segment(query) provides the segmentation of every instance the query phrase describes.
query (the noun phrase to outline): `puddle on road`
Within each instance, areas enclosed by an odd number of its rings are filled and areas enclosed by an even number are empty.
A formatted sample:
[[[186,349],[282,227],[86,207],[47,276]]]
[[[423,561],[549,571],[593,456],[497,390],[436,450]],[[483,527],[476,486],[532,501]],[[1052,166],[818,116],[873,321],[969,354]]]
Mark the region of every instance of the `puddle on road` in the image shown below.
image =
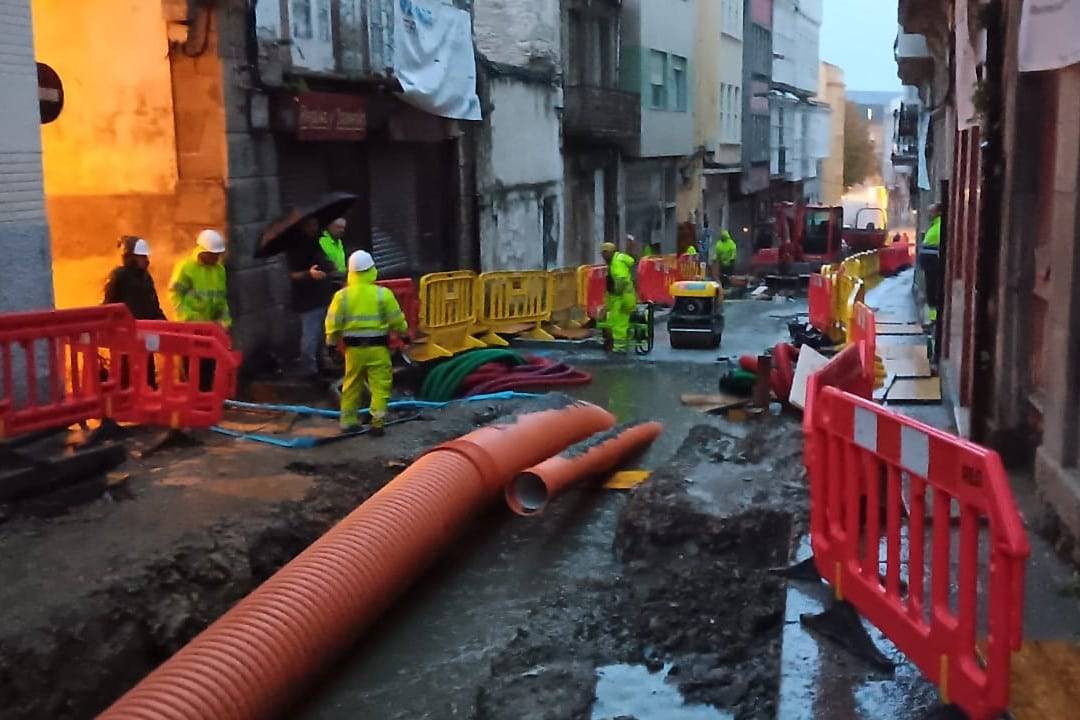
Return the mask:
[[[665,681],[672,665],[665,665],[662,671],[653,674],[645,666],[617,664],[597,668],[596,700],[591,716],[592,720],[611,720],[622,717],[632,717],[638,720],[731,720],[734,716],[710,706],[686,703],[678,689]]]

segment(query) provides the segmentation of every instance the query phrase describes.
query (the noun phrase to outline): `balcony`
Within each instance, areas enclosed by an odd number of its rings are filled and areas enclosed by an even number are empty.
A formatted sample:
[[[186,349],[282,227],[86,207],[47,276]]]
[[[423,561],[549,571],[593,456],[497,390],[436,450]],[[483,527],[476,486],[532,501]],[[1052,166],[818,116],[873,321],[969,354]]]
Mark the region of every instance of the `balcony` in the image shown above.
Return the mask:
[[[563,121],[564,133],[568,138],[621,145],[631,144],[639,140],[641,120],[640,95],[606,87],[579,86],[566,86],[564,93],[564,104]]]
[[[934,60],[930,52],[925,35],[905,32],[901,27],[894,46],[894,53],[898,68],[899,77],[906,84],[918,86],[932,77]]]

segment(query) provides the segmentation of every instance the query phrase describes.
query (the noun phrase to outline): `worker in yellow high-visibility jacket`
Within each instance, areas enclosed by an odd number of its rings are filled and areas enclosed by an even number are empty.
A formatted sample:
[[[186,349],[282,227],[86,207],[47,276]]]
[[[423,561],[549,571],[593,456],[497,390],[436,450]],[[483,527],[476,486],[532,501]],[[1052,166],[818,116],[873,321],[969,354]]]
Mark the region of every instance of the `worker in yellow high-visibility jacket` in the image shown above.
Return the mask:
[[[637,305],[637,299],[633,276],[634,258],[628,254],[618,251],[614,243],[602,243],[601,254],[608,268],[607,290],[605,296],[605,321],[610,331],[612,339],[612,351],[625,353],[628,349],[628,339],[631,316]]]
[[[170,296],[178,320],[189,322],[210,322],[219,324],[226,328],[231,327],[232,322],[227,299],[227,289],[226,270],[222,262],[226,248],[224,239],[220,233],[211,229],[205,229],[198,234],[196,241],[197,246],[192,255],[175,266],[169,286]]]
[[[376,284],[378,272],[371,254],[365,251],[358,251],[349,256],[347,286],[335,294],[326,317],[325,329],[327,345],[342,347],[345,357],[345,376],[342,390],[340,423],[343,432],[356,431],[359,426],[358,414],[365,384],[370,392],[371,435],[383,436],[388,405],[392,387],[392,369],[389,339],[391,331],[407,336],[408,324],[392,291]]]

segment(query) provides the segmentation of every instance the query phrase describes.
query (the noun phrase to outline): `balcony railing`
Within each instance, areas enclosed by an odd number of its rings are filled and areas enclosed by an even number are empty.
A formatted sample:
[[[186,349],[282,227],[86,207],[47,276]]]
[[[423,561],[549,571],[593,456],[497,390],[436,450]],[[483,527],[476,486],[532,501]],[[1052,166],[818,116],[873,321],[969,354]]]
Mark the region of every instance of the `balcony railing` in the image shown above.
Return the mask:
[[[586,86],[567,86],[564,91],[564,111],[563,118],[564,132],[568,137],[617,144],[630,143],[638,139],[640,133],[641,115],[640,98],[638,94],[609,88]]]

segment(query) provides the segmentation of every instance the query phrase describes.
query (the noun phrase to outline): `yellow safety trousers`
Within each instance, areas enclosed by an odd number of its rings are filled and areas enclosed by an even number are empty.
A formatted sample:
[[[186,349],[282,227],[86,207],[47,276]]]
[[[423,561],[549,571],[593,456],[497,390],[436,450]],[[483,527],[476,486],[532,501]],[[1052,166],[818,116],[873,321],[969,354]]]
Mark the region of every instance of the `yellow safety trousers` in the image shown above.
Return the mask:
[[[345,371],[341,402],[341,416],[340,420],[342,428],[352,428],[359,424],[358,412],[361,406],[365,385],[371,394],[370,408],[373,427],[384,427],[393,381],[391,357],[389,349],[380,345],[373,347],[347,347],[345,357]]]

